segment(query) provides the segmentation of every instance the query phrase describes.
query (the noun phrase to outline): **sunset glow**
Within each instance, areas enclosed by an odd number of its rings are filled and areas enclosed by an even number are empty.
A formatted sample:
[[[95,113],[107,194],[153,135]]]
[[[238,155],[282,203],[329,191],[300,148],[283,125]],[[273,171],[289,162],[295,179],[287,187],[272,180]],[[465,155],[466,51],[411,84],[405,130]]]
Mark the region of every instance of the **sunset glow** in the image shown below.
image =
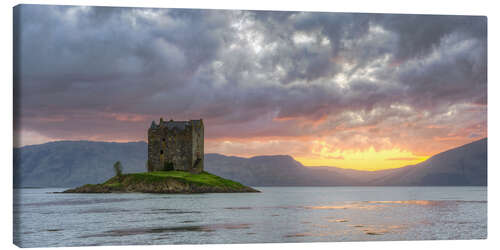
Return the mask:
[[[306,166],[334,166],[342,168],[346,168],[360,170],[368,170],[370,171],[396,168],[416,164],[426,160],[429,156],[417,156],[410,152],[399,150],[401,149],[384,150],[376,151],[372,146],[368,150],[360,151],[351,150],[331,152],[322,151],[319,157],[296,157],[295,159]]]

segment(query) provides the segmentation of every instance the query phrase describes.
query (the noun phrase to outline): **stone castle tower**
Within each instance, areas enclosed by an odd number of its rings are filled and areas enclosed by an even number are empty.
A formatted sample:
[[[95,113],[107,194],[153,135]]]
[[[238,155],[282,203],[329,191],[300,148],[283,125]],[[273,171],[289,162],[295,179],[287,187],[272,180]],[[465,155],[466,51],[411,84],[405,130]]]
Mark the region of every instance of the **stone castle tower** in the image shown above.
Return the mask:
[[[192,173],[200,173],[203,171],[204,159],[204,127],[202,119],[198,120],[182,121],[175,121],[171,120],[166,123],[161,117],[158,125],[153,121],[148,131],[148,159],[147,166],[149,172],[154,171],[160,171],[177,170],[188,171]]]

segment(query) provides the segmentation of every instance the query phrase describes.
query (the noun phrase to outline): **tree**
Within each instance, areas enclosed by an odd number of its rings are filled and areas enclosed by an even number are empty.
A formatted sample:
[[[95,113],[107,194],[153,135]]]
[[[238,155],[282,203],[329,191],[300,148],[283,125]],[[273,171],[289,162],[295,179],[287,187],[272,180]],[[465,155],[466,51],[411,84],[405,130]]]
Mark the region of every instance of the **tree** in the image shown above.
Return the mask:
[[[116,161],[118,162],[115,162],[113,166],[115,173],[116,176],[121,176],[122,174],[122,166],[120,161]]]

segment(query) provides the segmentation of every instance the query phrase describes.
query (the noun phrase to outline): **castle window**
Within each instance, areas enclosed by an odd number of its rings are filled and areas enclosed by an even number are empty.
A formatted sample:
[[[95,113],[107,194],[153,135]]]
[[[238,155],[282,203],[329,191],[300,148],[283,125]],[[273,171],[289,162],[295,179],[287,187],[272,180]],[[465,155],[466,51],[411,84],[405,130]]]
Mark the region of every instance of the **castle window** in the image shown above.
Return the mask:
[[[163,150],[160,150],[160,154],[163,154]]]
[[[162,141],[165,142],[165,138],[162,138]]]

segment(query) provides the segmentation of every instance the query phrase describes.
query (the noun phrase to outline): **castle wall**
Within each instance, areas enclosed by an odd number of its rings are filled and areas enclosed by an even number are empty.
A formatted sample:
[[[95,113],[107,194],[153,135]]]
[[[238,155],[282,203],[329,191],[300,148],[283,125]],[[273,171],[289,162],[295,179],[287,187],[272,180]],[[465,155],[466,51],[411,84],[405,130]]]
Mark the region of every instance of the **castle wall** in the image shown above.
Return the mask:
[[[160,119],[160,125],[155,125],[154,121],[148,132],[148,171],[180,170],[185,171],[189,171],[195,173],[200,173],[203,169],[203,124],[201,120],[197,120],[186,122],[175,122],[177,121],[164,122]]]
[[[193,168],[191,172],[199,173],[203,171],[204,165],[204,127],[202,122],[201,121],[193,124],[192,136],[193,140],[192,150]]]
[[[188,171],[192,165],[191,148],[192,142],[192,138],[191,129],[187,128],[184,130],[180,130],[174,129],[174,131],[168,131],[166,134],[166,139],[167,143],[164,151],[165,155],[166,161],[173,164],[173,168],[176,170]]]
[[[161,137],[159,134],[160,131],[157,129],[151,129],[151,127],[148,131],[148,163],[147,161],[148,167],[148,171],[158,171],[163,164],[163,157],[160,157],[160,151],[162,147],[161,144]]]

